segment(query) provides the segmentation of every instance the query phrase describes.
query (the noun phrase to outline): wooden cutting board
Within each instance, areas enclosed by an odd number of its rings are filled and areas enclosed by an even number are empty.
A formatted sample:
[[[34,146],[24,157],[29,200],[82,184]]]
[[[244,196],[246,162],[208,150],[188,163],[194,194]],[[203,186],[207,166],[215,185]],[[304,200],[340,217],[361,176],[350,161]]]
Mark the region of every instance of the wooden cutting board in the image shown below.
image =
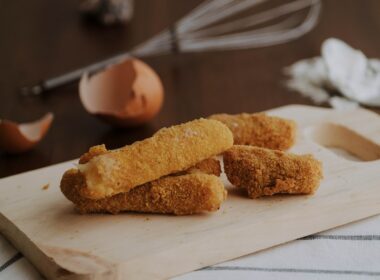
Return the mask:
[[[226,183],[230,195],[218,213],[178,217],[174,216],[127,213],[116,215],[79,215],[74,212],[72,204],[64,198],[59,189],[59,181],[64,171],[73,166],[74,161],[60,164],[10,177],[0,180],[0,230],[47,278],[58,279],[163,279],[241,256],[380,213],[380,156],[380,116],[365,110],[342,112],[305,106],[294,105],[271,110],[267,113],[296,120],[299,126],[297,142],[292,151],[296,153],[312,153],[323,162],[325,178],[315,196],[277,196],[253,200],[247,198]],[[330,146],[341,148],[359,157],[364,161],[351,161],[340,157],[326,147]],[[42,189],[48,183],[49,189]]]

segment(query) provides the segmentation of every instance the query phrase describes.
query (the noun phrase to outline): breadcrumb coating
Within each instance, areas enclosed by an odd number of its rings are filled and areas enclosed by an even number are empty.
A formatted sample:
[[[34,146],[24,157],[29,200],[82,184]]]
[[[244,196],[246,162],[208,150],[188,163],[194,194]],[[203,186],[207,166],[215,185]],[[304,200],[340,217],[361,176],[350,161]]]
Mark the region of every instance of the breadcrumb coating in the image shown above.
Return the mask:
[[[236,145],[223,154],[224,168],[226,174],[229,180],[233,185],[247,189],[249,198],[257,198],[262,196],[273,195],[278,193],[299,194],[312,194],[318,189],[322,176],[322,164],[311,155],[297,155],[263,148],[248,146]]]
[[[210,115],[209,119],[217,120],[225,124],[232,131],[235,145],[248,145],[261,147],[278,150],[286,150],[294,145],[296,137],[296,123],[293,121],[273,116],[269,116],[264,113],[259,113],[251,114],[243,113],[235,115],[223,114]]]
[[[177,175],[180,175],[192,173],[196,173],[201,172],[201,173],[212,174],[219,177],[221,173],[221,168],[220,163],[218,159],[214,157],[213,157],[206,159],[198,163],[186,170],[182,172],[178,172]],[[93,158],[99,155],[107,153],[109,151],[104,144],[103,144],[95,146],[91,147],[90,147],[89,151],[84,154],[80,157],[79,162],[80,164],[84,164],[91,160]]]
[[[164,176],[188,169],[201,161],[221,153],[230,148],[233,144],[233,136],[230,130],[222,123],[216,120],[200,119],[183,124],[161,129],[151,137],[116,150],[106,151],[101,147],[94,148],[93,153],[99,154],[92,158],[86,163],[78,165],[80,172],[84,175],[87,186],[81,189],[81,196],[93,199],[98,199],[128,191],[137,186],[157,179]],[[84,155],[81,159],[81,162],[86,162],[88,155]]]
[[[79,164],[84,164],[88,162],[88,161],[96,156],[107,153],[108,151],[108,150],[104,144],[100,144],[102,145],[98,145],[91,147],[90,147],[89,151],[82,155],[79,160]]]
[[[221,172],[222,172],[220,163],[218,159],[214,158],[209,158],[198,163],[194,166],[189,168],[185,172],[190,174],[197,173],[201,173],[212,174],[218,177],[220,176]]]
[[[61,182],[61,190],[66,197],[75,204],[76,209],[81,213],[109,213],[116,214],[122,211],[127,211],[182,215],[187,215],[218,210],[222,202],[226,199],[227,193],[220,179],[214,175],[199,173],[174,176],[168,176],[136,187],[125,193],[120,193],[110,197],[97,200],[88,199],[80,195],[81,189],[86,188],[85,176],[76,169],[72,169],[65,172]]]
[[[81,213],[99,213],[99,212],[116,214],[123,211],[128,211],[182,215],[186,215],[218,210],[221,204],[226,198],[227,193],[219,178],[215,177],[220,175],[221,171],[220,161],[215,158],[210,158],[202,161],[185,171],[180,172],[134,188],[127,193],[120,193],[113,196],[97,200],[86,198],[81,195],[81,190],[87,186],[83,174],[76,169],[69,169],[63,176],[60,187],[64,195],[75,204],[75,208]],[[83,164],[95,157],[108,152],[104,144],[89,148],[91,149],[80,158],[79,162]]]

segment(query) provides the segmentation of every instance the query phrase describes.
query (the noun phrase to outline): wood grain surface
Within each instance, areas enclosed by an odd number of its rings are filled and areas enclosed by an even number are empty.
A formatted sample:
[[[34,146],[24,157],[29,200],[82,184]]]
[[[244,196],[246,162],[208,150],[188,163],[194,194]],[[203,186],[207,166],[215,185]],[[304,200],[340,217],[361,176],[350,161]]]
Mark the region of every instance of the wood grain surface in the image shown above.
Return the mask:
[[[290,150],[298,154],[311,153],[323,163],[324,176],[319,189],[314,195],[280,195],[251,200],[225,180],[225,185],[229,192],[228,198],[217,213],[181,216],[124,213],[117,215],[80,215],[74,212],[72,204],[62,195],[58,186],[60,177],[65,170],[72,167],[73,162],[68,162],[6,178],[0,180],[0,232],[7,238],[49,279],[163,279],[232,259],[380,213],[379,171],[380,163],[380,116],[365,110],[346,112],[303,106],[287,106],[269,111],[273,115],[294,119],[299,127],[296,143]],[[329,146],[342,148],[362,159],[362,162],[348,160],[330,151]],[[49,182],[49,189],[43,188]]]
[[[344,40],[354,47],[362,49],[369,57],[380,57],[380,19],[378,15],[380,0],[324,0],[320,22],[314,30],[302,38],[289,43],[272,47],[241,51],[218,52],[197,54],[179,54],[145,59],[162,78],[166,93],[164,108],[154,121],[145,126],[126,130],[115,130],[86,113],[79,102],[77,85],[59,89],[42,98],[19,98],[18,87],[32,84],[39,80],[66,72],[121,52],[155,34],[184,15],[198,4],[201,0],[136,0],[135,16],[129,25],[112,28],[101,27],[84,22],[80,17],[77,0],[55,1],[43,0],[27,1],[0,1],[0,117],[20,121],[34,120],[48,111],[54,112],[56,118],[46,138],[33,151],[15,156],[0,154],[0,177],[10,175],[78,157],[90,146],[101,143],[113,148],[144,138],[163,126],[181,122],[218,112],[238,113],[243,111],[254,112],[292,103],[311,104],[309,100],[285,89],[282,84],[284,78],[282,68],[300,59],[318,55],[321,43],[327,38],[333,36]]]

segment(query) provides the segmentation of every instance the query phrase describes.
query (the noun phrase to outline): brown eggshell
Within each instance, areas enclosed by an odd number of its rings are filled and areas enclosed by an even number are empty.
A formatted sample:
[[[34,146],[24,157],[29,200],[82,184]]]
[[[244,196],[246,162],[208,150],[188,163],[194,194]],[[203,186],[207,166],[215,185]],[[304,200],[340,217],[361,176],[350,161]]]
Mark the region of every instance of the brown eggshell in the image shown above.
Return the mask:
[[[163,102],[164,90],[160,79],[153,69],[139,59],[131,58],[111,67],[100,73],[94,75],[90,77],[86,74],[82,76],[79,86],[79,93],[81,101],[84,107],[89,113],[99,117],[114,125],[123,127],[134,126],[145,123],[152,119],[160,110]]]
[[[33,122],[20,124],[7,120],[0,120],[0,149],[9,153],[19,153],[24,152],[33,148],[45,135],[50,127],[54,117],[52,113],[47,113],[45,116],[38,120]]]

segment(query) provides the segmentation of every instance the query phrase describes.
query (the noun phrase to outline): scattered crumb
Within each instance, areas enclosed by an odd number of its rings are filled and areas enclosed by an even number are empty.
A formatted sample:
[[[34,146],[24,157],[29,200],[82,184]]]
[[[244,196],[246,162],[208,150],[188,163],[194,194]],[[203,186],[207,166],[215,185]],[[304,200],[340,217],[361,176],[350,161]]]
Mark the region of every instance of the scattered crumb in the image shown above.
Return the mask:
[[[151,219],[148,217],[146,217],[145,220],[148,221]]]
[[[49,188],[50,184],[48,183],[49,184],[45,184],[44,187],[43,185],[41,189],[43,190],[47,190]]]

